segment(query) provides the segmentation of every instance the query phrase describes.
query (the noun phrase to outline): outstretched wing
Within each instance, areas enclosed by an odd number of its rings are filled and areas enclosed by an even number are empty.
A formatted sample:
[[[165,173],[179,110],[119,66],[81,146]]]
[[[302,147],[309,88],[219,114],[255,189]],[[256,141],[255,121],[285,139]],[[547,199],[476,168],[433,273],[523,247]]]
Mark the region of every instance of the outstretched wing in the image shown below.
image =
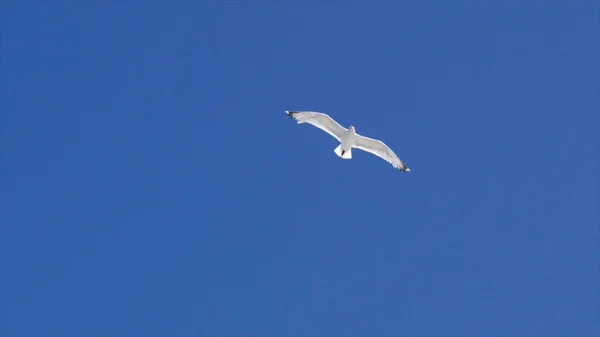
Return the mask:
[[[365,151],[375,155],[385,160],[390,163],[394,167],[399,169],[403,171],[410,172],[410,170],[400,159],[386,144],[381,141],[359,135],[357,133],[356,137],[356,141],[353,146],[354,147]]]
[[[304,123],[308,123],[326,132],[341,142],[342,136],[347,130],[326,114],[317,112],[307,111],[285,111],[286,114],[292,118],[298,121],[298,124]]]

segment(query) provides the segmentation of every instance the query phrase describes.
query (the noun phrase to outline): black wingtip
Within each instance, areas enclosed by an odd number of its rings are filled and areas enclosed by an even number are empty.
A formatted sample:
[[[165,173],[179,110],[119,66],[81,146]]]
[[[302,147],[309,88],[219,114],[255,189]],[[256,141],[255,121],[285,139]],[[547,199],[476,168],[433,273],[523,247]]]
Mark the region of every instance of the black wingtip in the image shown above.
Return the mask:
[[[295,115],[299,112],[297,111],[285,111],[285,112],[290,118],[295,119]]]

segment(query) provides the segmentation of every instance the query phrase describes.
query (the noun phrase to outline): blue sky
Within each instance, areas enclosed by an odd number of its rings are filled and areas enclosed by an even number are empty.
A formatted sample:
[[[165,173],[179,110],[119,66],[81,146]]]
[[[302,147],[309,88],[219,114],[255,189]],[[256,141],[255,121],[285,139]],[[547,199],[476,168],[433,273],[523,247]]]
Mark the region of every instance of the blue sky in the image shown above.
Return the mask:
[[[6,1],[1,4],[0,179],[0,336],[591,336],[600,334],[600,161],[600,99],[598,7],[594,2],[462,2],[430,3],[403,2],[276,2],[244,3],[130,1],[121,3]],[[351,161],[335,156],[336,140],[312,126],[298,125],[283,113],[290,109],[328,112],[344,126],[355,125],[358,133],[385,140],[412,170],[402,173],[377,157],[355,150]]]

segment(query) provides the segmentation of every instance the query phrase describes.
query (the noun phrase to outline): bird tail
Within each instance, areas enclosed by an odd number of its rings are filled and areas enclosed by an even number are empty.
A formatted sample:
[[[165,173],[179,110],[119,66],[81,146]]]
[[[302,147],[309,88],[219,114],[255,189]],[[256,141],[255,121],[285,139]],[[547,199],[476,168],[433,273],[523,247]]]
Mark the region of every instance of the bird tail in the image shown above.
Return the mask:
[[[351,159],[352,157],[352,151],[351,153],[352,148],[349,149],[342,154],[342,144],[339,145],[339,146],[334,149],[334,152],[340,157],[344,159]]]

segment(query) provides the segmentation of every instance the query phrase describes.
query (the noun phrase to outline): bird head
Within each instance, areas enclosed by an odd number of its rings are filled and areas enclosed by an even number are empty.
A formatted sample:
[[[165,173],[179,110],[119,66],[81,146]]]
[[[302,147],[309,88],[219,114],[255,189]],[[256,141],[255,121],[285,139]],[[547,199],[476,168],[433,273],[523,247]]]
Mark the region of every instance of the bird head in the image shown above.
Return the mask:
[[[349,125],[349,130],[353,132],[355,132],[355,127],[351,125],[350,127]]]

